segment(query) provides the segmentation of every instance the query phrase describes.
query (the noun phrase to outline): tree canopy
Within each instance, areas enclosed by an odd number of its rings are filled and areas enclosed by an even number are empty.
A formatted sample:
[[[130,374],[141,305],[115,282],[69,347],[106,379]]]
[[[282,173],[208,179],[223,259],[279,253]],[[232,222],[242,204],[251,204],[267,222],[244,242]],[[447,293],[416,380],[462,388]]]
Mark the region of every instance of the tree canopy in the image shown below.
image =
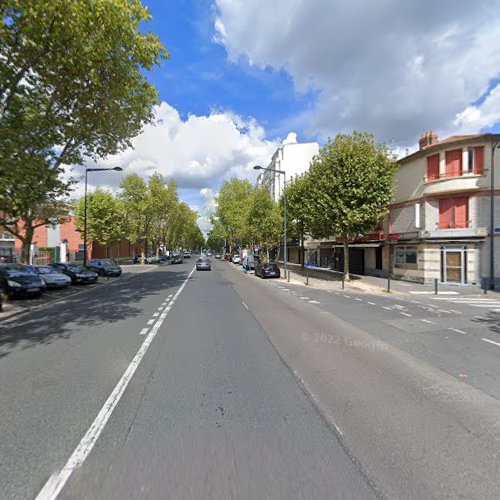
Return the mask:
[[[131,140],[153,116],[152,106],[157,102],[157,90],[145,79],[144,70],[150,70],[168,56],[158,37],[144,29],[144,25],[151,17],[148,9],[137,0],[5,0],[0,3],[0,204],[1,208],[0,226],[15,235],[11,219],[24,228],[23,244],[28,247],[33,229],[33,214],[41,218],[70,191],[71,183],[64,173],[64,165],[78,165],[89,159],[96,160],[129,147]],[[46,217],[40,224],[49,222]]]

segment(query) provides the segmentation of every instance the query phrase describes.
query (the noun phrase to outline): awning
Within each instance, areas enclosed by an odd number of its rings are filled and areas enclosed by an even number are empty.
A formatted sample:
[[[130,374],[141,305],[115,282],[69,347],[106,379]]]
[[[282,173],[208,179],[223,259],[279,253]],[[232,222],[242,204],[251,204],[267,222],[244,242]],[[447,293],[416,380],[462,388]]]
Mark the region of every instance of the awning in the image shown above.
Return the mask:
[[[385,244],[382,242],[380,243],[355,243],[349,244],[349,248],[377,248],[382,246]],[[344,245],[335,245],[332,247],[337,248],[344,248]]]

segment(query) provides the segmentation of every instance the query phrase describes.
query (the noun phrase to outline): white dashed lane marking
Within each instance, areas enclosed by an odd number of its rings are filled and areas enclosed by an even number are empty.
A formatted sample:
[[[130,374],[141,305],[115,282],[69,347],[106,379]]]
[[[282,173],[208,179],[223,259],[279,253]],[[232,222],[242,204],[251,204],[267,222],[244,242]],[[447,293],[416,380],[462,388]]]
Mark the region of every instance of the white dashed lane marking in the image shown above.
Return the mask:
[[[156,321],[153,319],[149,320],[147,322],[148,325],[151,325]]]
[[[448,328],[448,330],[453,331],[457,333],[459,333],[463,335],[467,334],[465,333],[467,332],[454,328],[450,328],[452,327]]]
[[[368,301],[367,303],[373,306],[376,306],[376,303],[375,303]]]
[[[483,341],[494,345],[500,347],[500,343],[494,341],[486,338],[482,338],[481,340]]]
[[[309,300],[309,303],[316,304],[320,304],[320,302],[315,300]]]
[[[140,331],[139,335],[144,335],[148,332],[149,328],[144,328]]]

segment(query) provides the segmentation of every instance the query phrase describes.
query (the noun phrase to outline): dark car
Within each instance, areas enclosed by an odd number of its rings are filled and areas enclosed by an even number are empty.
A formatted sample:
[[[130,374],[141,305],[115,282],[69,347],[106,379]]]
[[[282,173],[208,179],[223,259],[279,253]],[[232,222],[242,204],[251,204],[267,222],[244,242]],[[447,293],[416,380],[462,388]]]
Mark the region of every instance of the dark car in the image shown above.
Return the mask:
[[[122,269],[114,260],[110,259],[91,259],[87,264],[87,268],[92,271],[96,272],[100,276],[112,276],[114,277],[122,275]]]
[[[183,262],[183,260],[181,256],[179,255],[174,255],[171,260],[171,264],[182,264]]]
[[[71,278],[73,284],[80,283],[93,283],[97,282],[98,278],[98,274],[95,272],[85,268],[82,266],[77,264],[63,263],[56,263],[51,265],[53,267]]]
[[[262,278],[275,277],[280,278],[280,269],[277,264],[273,263],[258,263],[255,268],[255,275]]]
[[[209,259],[205,258],[201,258],[197,260],[196,265],[196,270],[206,270],[210,271],[211,269],[211,263]]]
[[[27,296],[40,295],[46,291],[46,287],[45,283],[40,276],[35,273],[25,266],[18,264],[0,264],[0,293],[1,293],[11,296]]]

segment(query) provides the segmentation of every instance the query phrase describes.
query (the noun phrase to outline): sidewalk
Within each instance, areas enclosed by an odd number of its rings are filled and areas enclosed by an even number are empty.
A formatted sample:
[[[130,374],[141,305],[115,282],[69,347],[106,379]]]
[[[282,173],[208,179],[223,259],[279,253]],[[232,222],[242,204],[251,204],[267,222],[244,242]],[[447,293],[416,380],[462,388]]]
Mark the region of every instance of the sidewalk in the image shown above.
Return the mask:
[[[309,275],[309,286],[320,289],[329,290],[338,290],[342,285],[342,273],[337,271],[316,267],[302,269],[300,265],[287,263],[287,267],[291,274],[290,283],[302,285],[306,286],[306,276]],[[372,293],[387,293],[388,286],[388,282],[387,278],[381,278],[373,276],[363,276],[351,274],[351,281],[345,283],[345,289],[356,289]],[[410,295],[434,295],[435,291],[434,284],[425,284],[391,279],[390,284],[390,289],[391,293]],[[485,292],[476,285],[445,285],[438,282],[438,295],[483,296]],[[497,291],[488,291],[488,295],[495,298],[500,298]],[[279,262],[280,267],[283,271],[283,263]]]

